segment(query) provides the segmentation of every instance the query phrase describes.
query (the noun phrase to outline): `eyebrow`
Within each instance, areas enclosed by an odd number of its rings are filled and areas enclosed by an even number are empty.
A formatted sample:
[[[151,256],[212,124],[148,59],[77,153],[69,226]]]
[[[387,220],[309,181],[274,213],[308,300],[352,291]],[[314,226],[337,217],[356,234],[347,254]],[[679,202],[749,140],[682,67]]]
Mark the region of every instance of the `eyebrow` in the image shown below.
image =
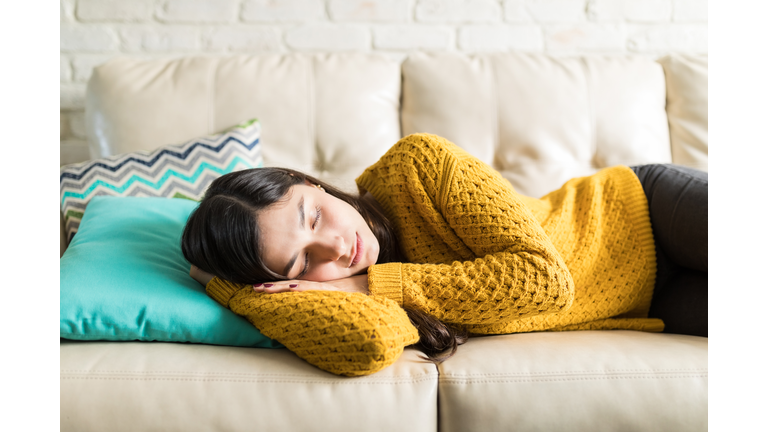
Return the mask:
[[[305,221],[304,201],[304,197],[302,196],[299,201],[298,205],[299,223],[299,227],[302,231],[304,229]],[[287,264],[282,274],[287,278],[289,272],[292,268],[294,266],[295,262],[298,257],[298,252],[293,255]]]

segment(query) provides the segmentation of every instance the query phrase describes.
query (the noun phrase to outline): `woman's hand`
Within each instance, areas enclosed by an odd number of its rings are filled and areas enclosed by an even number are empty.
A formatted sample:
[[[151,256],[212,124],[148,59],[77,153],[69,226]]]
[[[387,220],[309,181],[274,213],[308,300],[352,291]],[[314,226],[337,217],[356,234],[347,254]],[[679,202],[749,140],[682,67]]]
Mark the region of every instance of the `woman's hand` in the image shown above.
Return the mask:
[[[209,281],[214,277],[213,275],[204,271],[193,265],[192,265],[190,269],[189,275],[198,282],[204,286],[206,286]]]
[[[317,282],[302,280],[291,280],[253,285],[256,292],[272,293],[295,292],[317,290],[340,291],[344,292],[369,294],[368,285],[368,278],[367,274],[363,274],[346,278],[322,282]]]

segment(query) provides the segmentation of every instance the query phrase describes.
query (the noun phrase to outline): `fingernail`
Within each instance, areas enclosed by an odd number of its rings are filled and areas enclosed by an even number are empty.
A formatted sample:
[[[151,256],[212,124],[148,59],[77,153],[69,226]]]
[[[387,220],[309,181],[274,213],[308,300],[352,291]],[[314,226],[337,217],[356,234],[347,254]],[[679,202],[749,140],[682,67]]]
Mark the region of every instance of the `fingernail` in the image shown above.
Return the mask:
[[[289,284],[289,287],[292,288],[298,287],[298,284]]]
[[[274,285],[272,284],[264,284],[264,287],[271,287]]]
[[[260,284],[256,284],[252,285],[255,287],[253,288],[261,287],[262,285],[262,283],[258,283]]]

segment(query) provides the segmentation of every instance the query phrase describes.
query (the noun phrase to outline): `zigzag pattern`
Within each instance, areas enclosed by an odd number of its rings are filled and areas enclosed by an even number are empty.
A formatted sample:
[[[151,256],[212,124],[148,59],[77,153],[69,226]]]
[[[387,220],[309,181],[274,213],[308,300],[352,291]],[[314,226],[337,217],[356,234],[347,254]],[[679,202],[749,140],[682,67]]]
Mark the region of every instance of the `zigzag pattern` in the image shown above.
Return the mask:
[[[150,153],[142,152],[129,153],[61,167],[60,184],[61,208],[65,218],[65,228],[70,241],[79,228],[80,221],[90,199],[97,195],[168,197],[200,200],[208,186],[215,178],[230,172],[262,166],[260,142],[260,123],[254,119],[221,134],[195,139],[180,145],[163,147]]]

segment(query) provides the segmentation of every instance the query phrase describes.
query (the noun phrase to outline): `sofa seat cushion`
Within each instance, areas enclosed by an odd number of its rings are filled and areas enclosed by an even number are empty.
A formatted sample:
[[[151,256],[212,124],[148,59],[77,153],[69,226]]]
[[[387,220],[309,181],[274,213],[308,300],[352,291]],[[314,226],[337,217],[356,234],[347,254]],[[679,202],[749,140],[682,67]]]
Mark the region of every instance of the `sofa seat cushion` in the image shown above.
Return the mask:
[[[82,342],[62,341],[60,348],[61,384],[61,431],[128,431],[147,430],[180,431],[253,431],[257,430],[336,431],[437,431],[437,371],[434,365],[418,358],[418,351],[409,349],[391,366],[373,375],[355,378],[340,377],[315,368],[284,348],[275,350],[190,344],[126,342]]]
[[[708,339],[700,337],[627,331],[579,331],[556,333],[532,333],[473,338],[460,348],[454,357],[440,365],[439,396],[440,429],[444,432],[475,430],[492,431],[673,431],[701,431],[707,429],[707,353]]]

